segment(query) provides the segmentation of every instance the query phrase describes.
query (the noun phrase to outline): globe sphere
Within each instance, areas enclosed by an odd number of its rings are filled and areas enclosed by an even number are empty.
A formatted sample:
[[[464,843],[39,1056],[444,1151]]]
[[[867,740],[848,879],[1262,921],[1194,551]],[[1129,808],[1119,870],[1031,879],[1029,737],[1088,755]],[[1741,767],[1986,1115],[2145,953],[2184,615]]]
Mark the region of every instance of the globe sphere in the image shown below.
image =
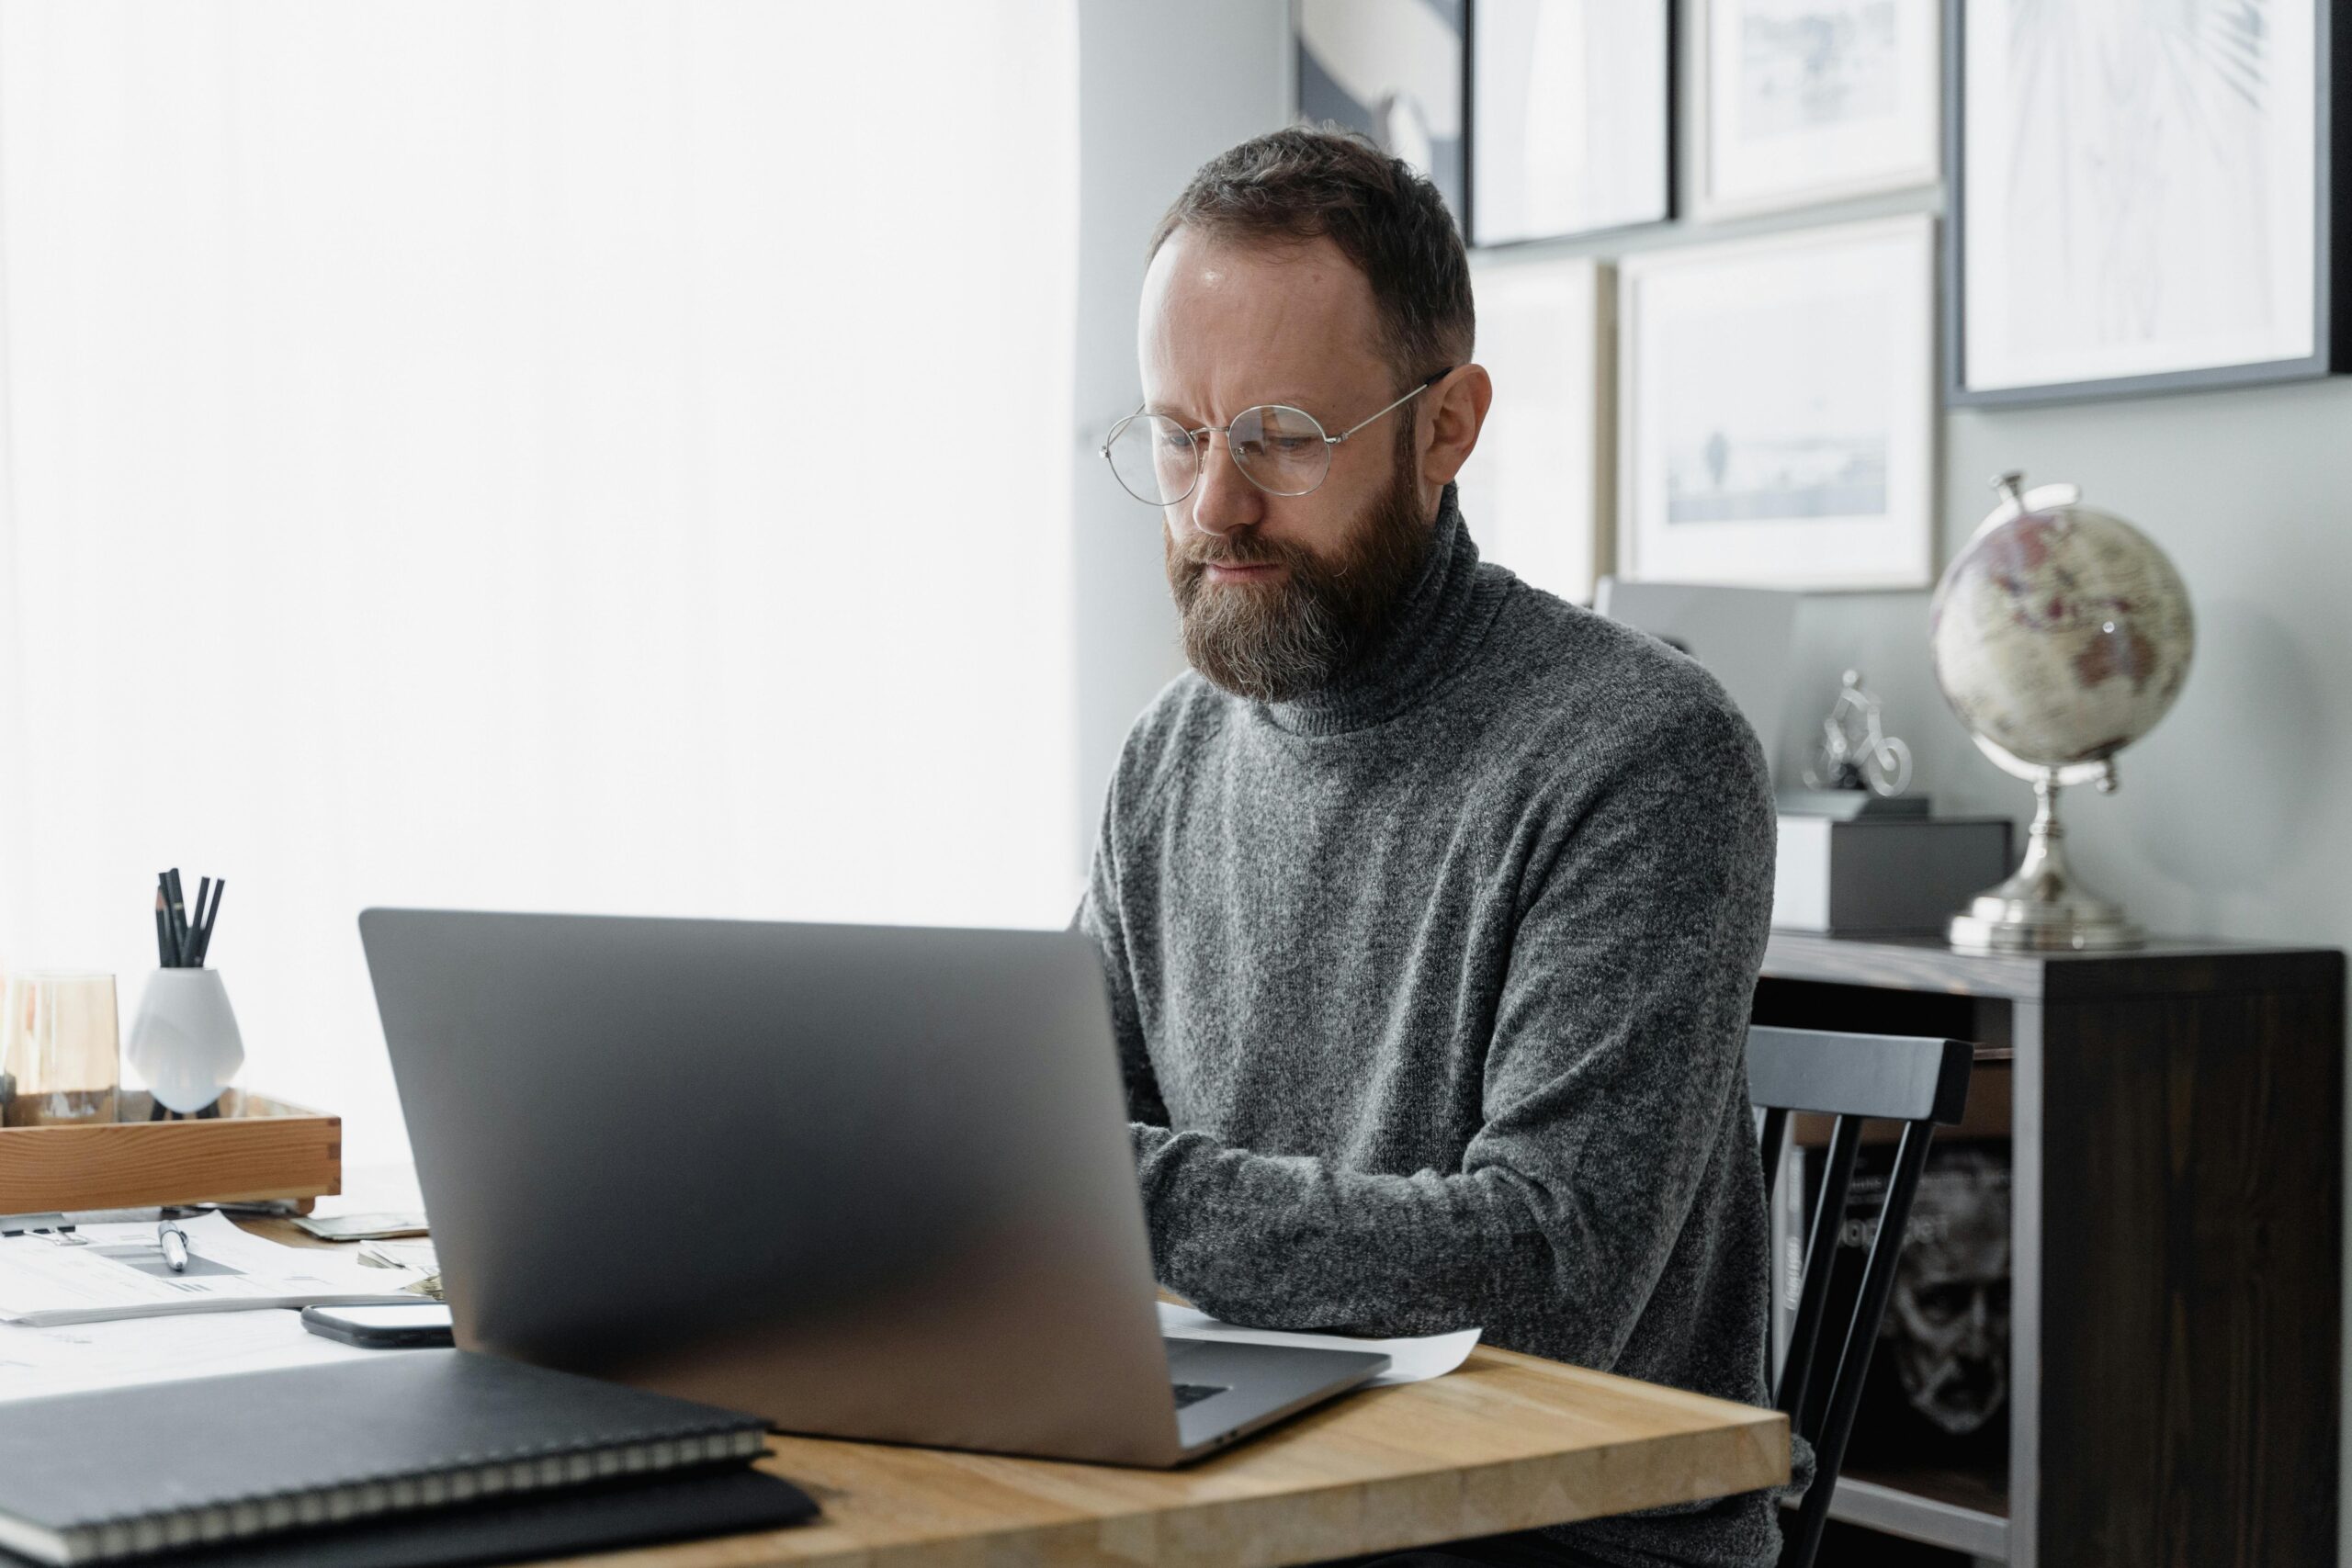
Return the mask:
[[[2186,587],[2165,553],[2129,522],[2077,502],[2032,507],[2012,489],[2012,502],[1996,512],[1947,567],[1930,604],[1930,639],[1935,675],[1945,698],[1982,746],[2031,768],[2053,770],[2103,761],[2152,728],[2176,703],[2195,647],[2193,620]]]

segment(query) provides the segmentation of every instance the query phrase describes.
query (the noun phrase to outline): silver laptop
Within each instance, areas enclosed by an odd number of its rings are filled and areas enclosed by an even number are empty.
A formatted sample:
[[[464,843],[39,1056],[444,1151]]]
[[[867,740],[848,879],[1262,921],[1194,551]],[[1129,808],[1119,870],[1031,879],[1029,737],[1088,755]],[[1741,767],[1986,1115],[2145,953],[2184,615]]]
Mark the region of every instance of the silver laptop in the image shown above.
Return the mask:
[[[460,1345],[752,1412],[787,1431],[1139,1465],[1181,1464],[1376,1376],[1388,1363],[1378,1354],[1162,1338],[1100,961],[1080,934],[370,909],[359,917],[363,941]]]

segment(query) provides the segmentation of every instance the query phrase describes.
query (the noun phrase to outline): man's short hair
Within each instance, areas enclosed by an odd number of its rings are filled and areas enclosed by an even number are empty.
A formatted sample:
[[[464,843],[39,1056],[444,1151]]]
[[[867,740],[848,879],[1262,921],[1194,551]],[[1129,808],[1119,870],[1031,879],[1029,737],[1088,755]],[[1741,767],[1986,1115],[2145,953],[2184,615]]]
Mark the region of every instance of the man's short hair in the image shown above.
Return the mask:
[[[1151,255],[1182,226],[1220,240],[1243,243],[1298,244],[1327,237],[1368,279],[1379,316],[1380,350],[1406,384],[1469,362],[1475,336],[1475,313],[1466,256],[1459,231],[1432,183],[1362,136],[1332,127],[1298,126],[1247,141],[1204,164],[1165,214],[1151,241]]]

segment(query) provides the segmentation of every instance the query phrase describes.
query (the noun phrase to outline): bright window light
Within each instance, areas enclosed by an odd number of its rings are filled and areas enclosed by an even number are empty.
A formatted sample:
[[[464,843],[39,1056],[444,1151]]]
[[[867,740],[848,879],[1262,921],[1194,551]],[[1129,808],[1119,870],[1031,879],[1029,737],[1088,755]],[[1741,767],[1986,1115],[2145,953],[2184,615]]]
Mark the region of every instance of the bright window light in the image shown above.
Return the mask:
[[[248,1086],[343,1115],[348,1160],[390,1158],[404,1147],[354,919],[369,904],[978,924],[1063,924],[1077,889],[1069,465],[1076,220],[1076,28],[1072,0],[874,7],[662,0],[401,0],[398,2],[12,0],[0,15],[0,962],[114,970],[126,1029],[153,957],[152,879],[165,865],[229,878],[214,953],[244,1030]]]

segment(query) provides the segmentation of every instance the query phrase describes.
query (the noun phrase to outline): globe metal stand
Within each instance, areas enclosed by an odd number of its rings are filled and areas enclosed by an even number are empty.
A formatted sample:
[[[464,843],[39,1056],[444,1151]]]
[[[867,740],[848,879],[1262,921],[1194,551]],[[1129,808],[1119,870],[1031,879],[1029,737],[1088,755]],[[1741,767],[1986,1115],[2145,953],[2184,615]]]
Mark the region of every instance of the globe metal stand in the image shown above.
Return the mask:
[[[1949,924],[1954,948],[1977,952],[2075,952],[2138,948],[2146,939],[2118,906],[2084,889],[2066,860],[2056,802],[2062,786],[2089,783],[2107,794],[2116,789],[2115,754],[2154,727],[2177,699],[2194,649],[2194,621],[2186,589],[2163,550],[2123,519],[2083,504],[2076,486],[2053,485],[2025,491],[2022,474],[2012,469],[1994,480],[2000,501],[1943,572],[1929,607],[1929,641],[1939,686],[1980,750],[2005,771],[2033,784],[2038,805],[2022,863],[2012,876],[1979,896]]]
[[[2033,784],[2038,803],[2023,859],[2016,874],[1973,899],[1967,910],[1951,919],[1948,938],[1955,949],[1976,952],[2114,951],[2144,944],[2144,931],[2125,918],[2120,907],[2083,889],[2065,856],[2056,799],[2063,785],[2091,783],[2102,793],[2112,793],[2118,784],[2111,759],[2061,767],[2043,767],[2027,763],[1980,736],[1975,738],[1980,748],[2005,770]]]

